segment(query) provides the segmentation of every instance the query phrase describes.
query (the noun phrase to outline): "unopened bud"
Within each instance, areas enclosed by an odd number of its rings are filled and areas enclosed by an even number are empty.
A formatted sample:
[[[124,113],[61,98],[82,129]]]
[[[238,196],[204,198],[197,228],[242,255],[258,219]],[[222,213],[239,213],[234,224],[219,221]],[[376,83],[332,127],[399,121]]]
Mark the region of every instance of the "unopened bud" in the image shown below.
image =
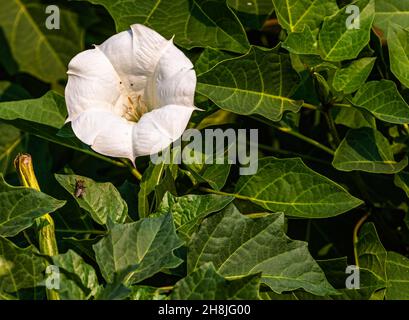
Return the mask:
[[[19,178],[22,185],[26,187],[35,189],[39,191],[40,191],[40,188],[35,175],[31,155],[27,154],[18,154],[14,161],[14,165],[16,169]]]

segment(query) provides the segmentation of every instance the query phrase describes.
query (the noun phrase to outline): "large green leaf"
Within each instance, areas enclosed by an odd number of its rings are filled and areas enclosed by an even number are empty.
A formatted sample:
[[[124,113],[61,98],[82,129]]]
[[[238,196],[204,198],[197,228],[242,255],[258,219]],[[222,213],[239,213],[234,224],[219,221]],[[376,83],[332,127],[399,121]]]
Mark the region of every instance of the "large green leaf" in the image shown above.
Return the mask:
[[[357,244],[357,251],[359,259],[359,266],[370,271],[381,280],[386,281],[386,267],[385,260],[386,262],[387,253],[380,240],[373,223],[366,223],[361,229],[359,235],[359,240]]]
[[[362,204],[362,201],[350,195],[345,189],[334,182],[308,168],[300,158],[288,159],[264,158],[259,160],[258,172],[252,176],[242,176],[239,180],[236,187],[236,196],[249,200],[273,212],[283,212],[289,216],[311,218],[322,218],[336,216],[352,209]]]
[[[65,203],[65,201],[56,200],[52,197],[33,189],[22,187],[14,187],[6,183],[3,177],[0,174],[0,236],[10,237],[16,235],[20,232],[29,227],[34,223],[35,219],[43,215],[54,211],[62,207]]]
[[[266,284],[273,290],[278,293],[302,288],[309,292],[319,295],[337,294],[327,281],[324,274],[308,251],[307,243],[289,239],[284,232],[284,214],[269,214],[259,218],[248,218],[241,214],[234,206],[230,205],[221,213],[212,216],[204,221],[198,232],[192,239],[189,245],[188,260],[188,269],[191,273],[205,263],[212,262],[218,273],[229,279],[233,279],[261,272],[262,276],[261,281]]]
[[[131,283],[139,282],[157,273],[166,268],[173,268],[178,266],[182,261],[172,253],[183,244],[177,236],[170,214],[156,218],[146,218],[133,223],[121,224],[115,225],[109,230],[109,234],[93,246],[98,264],[103,275],[107,282],[113,283],[115,274],[119,274],[134,266],[136,269],[127,277]]]
[[[46,5],[37,0],[0,0],[0,26],[3,30],[14,58],[18,64],[20,71],[29,73],[46,82],[57,83],[58,80],[66,78],[66,70],[69,60],[77,53],[83,49],[83,37],[84,33],[79,23],[79,19],[77,14],[60,8],[60,29],[55,29],[49,30],[44,23],[49,15],[45,13]]]
[[[330,282],[341,294],[339,295],[331,296],[331,299],[338,300],[364,300],[373,299],[374,294],[380,289],[384,288],[385,284],[383,280],[379,278],[370,271],[362,267],[359,270],[359,288],[354,289],[350,288],[346,288],[346,281],[349,275],[346,271],[348,265],[347,257],[317,261],[318,263],[325,273]],[[295,294],[302,299],[299,294]]]
[[[276,53],[276,49],[268,50],[264,50],[253,46],[246,55],[219,63],[214,68],[198,77],[197,91],[201,94],[205,95],[221,108],[225,110],[244,115],[259,114],[274,121],[280,120],[284,111],[288,111],[298,112],[303,102],[293,100],[289,98],[294,91],[298,83],[298,74],[292,69],[290,59],[288,55]]]
[[[128,209],[126,202],[122,199],[120,194],[113,184],[109,183],[98,183],[89,178],[77,175],[64,175],[56,174],[55,177],[62,187],[68,191],[73,197],[80,207],[87,211],[96,222],[102,225],[106,224],[109,220],[113,222],[120,223],[124,222],[127,216]]]
[[[171,213],[176,227],[177,231],[188,239],[197,228],[203,218],[210,214],[221,210],[229,204],[234,198],[229,196],[209,195],[187,195],[180,197],[174,197],[171,193],[167,192],[158,208],[156,215]]]
[[[118,31],[122,31],[128,29],[130,25],[137,23],[143,24],[155,30],[164,36],[170,38],[175,35],[174,41],[179,45],[188,49],[195,47],[209,47],[244,53],[248,48],[248,42],[243,28],[238,19],[226,4],[225,1],[211,0],[146,0],[142,2],[138,0],[119,0],[114,2],[111,0],[86,0],[92,3],[102,5],[107,9],[114,19]]]
[[[393,252],[388,252],[386,263],[386,267],[387,287],[386,291],[385,296],[387,300],[409,300],[409,259],[397,253]]]
[[[356,94],[352,101],[354,105],[361,107],[369,111],[377,118],[383,121],[399,124],[409,123],[409,107],[398,91],[395,83],[387,80],[383,80],[379,81],[374,81],[368,82],[364,85],[361,88]]]
[[[233,54],[230,52],[225,51],[221,51],[210,48],[205,48],[198,58],[195,63],[195,71],[197,75],[198,76],[208,71],[214,67],[214,66],[223,61],[237,57],[237,54]]]
[[[352,107],[348,105],[338,107],[340,106],[335,106],[330,110],[336,124],[340,124],[346,126],[350,128],[357,129],[363,127],[376,127],[376,119],[369,112],[365,110]]]
[[[409,259],[397,253],[386,250],[381,243],[375,227],[373,223],[368,223],[363,226],[361,230],[357,247],[358,251],[360,267],[370,271],[381,280],[385,282],[386,291],[382,291],[382,295],[384,294],[386,299],[391,300],[396,300],[409,299]]]
[[[52,91],[51,91],[42,97],[37,99],[33,99],[16,101],[0,102],[0,119],[7,120],[11,120],[20,119],[25,120],[59,129],[64,125],[67,114],[64,98],[58,94]]]
[[[227,280],[217,273],[212,263],[205,263],[195,271],[176,283],[171,295],[170,298],[176,300],[259,300],[259,289],[260,275],[258,274],[246,276],[232,280]]]
[[[376,10],[375,17],[374,26],[380,30],[382,34],[386,38],[390,25],[395,24],[399,25],[403,28],[409,28],[409,2],[400,0],[376,0],[375,5]]]
[[[367,0],[356,3],[360,9],[360,24],[359,28],[348,28],[346,23],[350,15],[345,8],[340,9],[335,15],[325,18],[319,37],[319,46],[321,50],[321,56],[324,60],[336,62],[339,61],[354,59],[358,56],[362,49],[369,43],[372,24],[375,14],[375,7],[374,0]]]
[[[333,82],[333,86],[335,90],[348,94],[352,93],[358,90],[365,82],[371,72],[373,67],[375,63],[376,58],[364,58],[357,60],[353,61],[350,65],[344,68],[337,70]]]
[[[310,55],[315,55],[319,54],[318,51],[318,43],[316,34],[313,33],[307,25],[302,31],[298,32],[294,32],[290,33],[284,42],[283,41],[282,47],[286,49],[290,52],[295,54]]]
[[[388,33],[388,43],[390,59],[390,64],[391,70],[394,74],[405,86],[409,88],[409,31],[401,28],[397,26],[391,26]]]
[[[12,293],[24,288],[32,288],[40,285],[44,279],[44,270],[46,266],[46,260],[35,253],[35,249],[31,246],[23,249],[18,247],[10,241],[4,238],[0,237],[0,292],[7,292]]]
[[[96,294],[100,288],[95,270],[89,264],[85,263],[81,256],[80,256],[75,252],[70,250],[66,253],[57,255],[52,257],[53,264],[61,269],[62,275],[61,274],[60,288],[58,292],[62,300],[83,300],[96,295]]]
[[[378,131],[371,128],[366,127],[364,128],[350,130],[339,146],[335,153],[333,164],[336,169],[343,171],[351,171],[356,170],[374,173],[394,174],[401,171],[408,165],[408,159],[406,158],[399,162],[395,161],[393,151],[387,139]]]
[[[290,32],[302,31],[306,25],[312,30],[317,28],[326,16],[329,16],[335,13],[338,9],[336,1],[332,0],[273,0],[275,9],[280,25],[285,29]]]

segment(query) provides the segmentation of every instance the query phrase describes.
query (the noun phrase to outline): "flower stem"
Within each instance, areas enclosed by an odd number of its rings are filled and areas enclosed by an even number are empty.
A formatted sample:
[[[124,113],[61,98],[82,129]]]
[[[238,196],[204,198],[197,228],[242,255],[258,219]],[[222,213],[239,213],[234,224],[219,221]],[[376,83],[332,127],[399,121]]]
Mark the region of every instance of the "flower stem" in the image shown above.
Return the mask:
[[[53,218],[48,214],[46,214],[36,220],[40,251],[43,255],[52,256],[58,255],[58,249],[55,234],[55,228]],[[31,188],[40,191],[40,188],[34,172],[31,155],[27,154],[19,154],[16,158],[14,162],[15,167],[22,185],[28,188]],[[50,300],[60,300],[58,292],[52,289],[46,289],[47,297]]]
[[[130,170],[131,174],[139,181],[143,180],[142,179],[142,175],[138,170],[131,162],[126,159],[121,159],[121,163]]]
[[[359,269],[359,260],[357,244],[358,244],[359,240],[358,234],[361,227],[367,219],[369,217],[369,213],[366,213],[357,223],[354,228],[353,233],[353,238],[354,254],[355,264]]]

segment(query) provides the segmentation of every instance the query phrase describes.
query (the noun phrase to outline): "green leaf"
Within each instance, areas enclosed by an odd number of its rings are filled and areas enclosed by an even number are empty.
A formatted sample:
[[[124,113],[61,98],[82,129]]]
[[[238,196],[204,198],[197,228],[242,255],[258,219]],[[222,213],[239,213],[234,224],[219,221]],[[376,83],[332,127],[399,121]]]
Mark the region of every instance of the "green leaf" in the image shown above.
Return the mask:
[[[209,0],[195,0],[191,1],[183,0],[147,0],[142,3],[138,0],[121,0],[114,2],[110,0],[86,0],[92,3],[103,5],[109,12],[114,19],[118,31],[122,31],[128,29],[130,25],[137,23],[143,24],[153,29],[161,34],[166,38],[170,38],[175,35],[174,41],[179,45],[185,48],[190,49],[196,47],[209,47],[243,53],[248,50],[248,42],[243,28],[238,19],[226,4],[225,1]]]
[[[216,214],[205,220],[198,232],[192,239],[189,245],[188,260],[188,269],[191,273],[204,264],[212,261],[217,272],[228,279],[235,279],[257,273],[262,272],[261,281],[278,293],[302,288],[309,292],[319,295],[337,294],[327,281],[324,274],[309,253],[306,242],[292,240],[284,234],[284,214],[269,214],[259,218],[248,218],[238,212],[234,205],[230,205],[222,213]]]
[[[366,300],[371,299],[376,292],[380,289],[384,289],[385,285],[384,281],[380,279],[370,271],[363,268],[359,268],[359,289],[350,289],[346,288],[346,281],[350,274],[346,273],[346,271],[348,264],[347,257],[317,261],[318,263],[325,273],[330,282],[341,294],[339,295],[331,296],[331,299],[336,300]],[[301,299],[300,295],[296,293],[297,296]]]
[[[200,180],[207,182],[213,189],[217,190],[221,190],[225,185],[231,169],[231,164],[226,163],[224,164],[211,164],[205,165],[204,169],[199,173],[193,174]]]
[[[177,282],[169,299],[178,300],[259,300],[259,290],[260,274],[245,276],[232,280],[228,280],[218,274],[212,263],[206,263],[185,278]]]
[[[356,3],[356,4],[360,9],[360,27],[357,29],[347,27],[346,23],[350,15],[345,8],[340,9],[335,15],[325,18],[319,37],[319,46],[321,50],[321,57],[325,60],[334,62],[353,59],[357,58],[362,49],[369,43],[371,29],[375,14],[375,6],[373,0],[367,0]]]
[[[67,253],[52,257],[53,264],[61,269],[63,273],[61,274],[60,288],[58,292],[62,300],[85,300],[91,296],[95,296],[100,288],[95,270],[89,264],[85,263],[83,259],[77,253],[70,249]]]
[[[363,109],[354,108],[350,106],[342,107],[335,106],[331,111],[334,118],[335,124],[339,124],[355,129],[365,127],[376,128],[376,120],[370,113]]]
[[[396,175],[395,176],[394,181],[395,185],[401,188],[406,194],[409,199],[409,173],[407,172],[401,172]]]
[[[158,208],[156,215],[171,213],[177,230],[181,234],[188,239],[199,226],[201,220],[210,214],[221,210],[234,200],[234,197],[215,195],[187,195],[180,197],[174,197],[171,193],[167,192]]]
[[[77,14],[62,8],[60,10],[60,29],[52,29],[50,30],[46,27],[45,22],[49,15],[45,14],[46,5],[36,0],[0,0],[0,5],[2,9],[0,13],[0,26],[4,32],[14,58],[18,64],[21,72],[26,72],[31,74],[46,82],[57,83],[59,79],[66,79],[66,68],[70,59],[77,53],[83,49],[83,44],[84,32],[79,23],[79,19]]]
[[[388,80],[383,80],[379,81],[375,81],[367,82],[356,94],[352,101],[354,105],[361,107],[369,111],[377,118],[383,121],[399,124],[409,123],[409,107],[398,91],[395,83]]]
[[[58,94],[52,91],[50,91],[41,98],[25,100],[2,102],[0,104],[0,119],[7,120],[11,120],[20,119],[25,120],[59,129],[63,126],[67,115],[67,111],[64,98]]]
[[[133,286],[131,287],[132,293],[131,293],[129,298],[132,300],[164,300],[168,298],[160,288],[158,288],[147,286],[142,286],[136,285],[138,286]]]
[[[161,179],[166,168],[166,166],[164,162],[157,164],[150,162],[148,168],[143,172],[142,179],[140,183],[140,190],[138,193],[138,209],[139,217],[143,218],[148,216],[150,212],[150,209],[148,196],[154,191],[156,186],[160,183]]]
[[[362,204],[362,201],[352,196],[342,187],[325,177],[315,172],[306,166],[300,158],[287,159],[264,158],[259,160],[258,171],[254,176],[242,176],[239,180],[236,187],[236,195],[243,199],[251,201],[273,212],[283,212],[289,216],[309,218],[319,218],[332,217],[348,211]]]
[[[104,225],[108,223],[108,220],[118,223],[122,223],[126,220],[128,210],[126,202],[122,199],[120,194],[113,184],[109,183],[98,183],[89,178],[77,175],[64,175],[56,174],[55,177],[60,185],[71,194],[80,207],[89,212],[94,221],[99,224]]]
[[[363,58],[358,60],[353,61],[350,65],[344,68],[337,70],[333,81],[333,85],[334,89],[345,94],[350,94],[356,91],[364,84],[371,72],[377,58]]]
[[[12,293],[24,288],[32,288],[40,285],[44,279],[44,271],[46,266],[45,259],[35,254],[35,249],[31,246],[23,249],[18,247],[10,241],[4,238],[0,237],[0,292],[5,292]]]
[[[325,17],[334,14],[338,9],[338,7],[335,0],[273,0],[274,7],[280,24],[283,28],[290,32],[302,31],[306,25],[312,30],[316,29],[318,27]]]
[[[336,169],[343,171],[352,171],[356,170],[374,173],[394,174],[401,171],[408,165],[408,159],[406,158],[399,162],[395,161],[392,149],[387,139],[377,130],[370,128],[362,128],[358,129],[354,129],[349,131],[337,149],[334,156],[333,165]]]
[[[0,174],[0,236],[9,237],[15,236],[20,232],[29,227],[34,223],[35,219],[45,214],[50,213],[64,206],[65,201],[61,201],[33,189],[22,187],[14,187],[6,183],[3,177]]]
[[[318,54],[318,45],[317,36],[312,32],[307,25],[302,31],[298,32],[294,32],[290,33],[284,42],[283,41],[282,47],[286,49],[290,52],[296,54],[304,54],[313,55]]]
[[[386,300],[409,300],[409,259],[399,254],[392,252],[388,252],[386,263],[386,268],[387,272],[386,275],[388,283],[387,289],[385,294]]]
[[[359,260],[359,266],[370,271],[381,280],[386,281],[386,265],[385,263],[387,255],[387,252],[383,246],[376,231],[374,223],[367,223],[362,226],[359,235],[359,240],[357,244],[357,249]]]
[[[238,16],[246,28],[247,27],[253,29],[260,29],[263,25],[266,19],[273,13],[274,9],[273,5],[272,0],[250,0],[246,1],[240,0],[227,0],[229,7],[235,10]]]
[[[375,17],[374,26],[379,29],[382,33],[381,35],[386,37],[388,32],[389,26],[395,23],[405,29],[409,27],[409,2],[400,0],[376,0],[375,5],[376,10]]]
[[[124,224],[115,225],[109,230],[109,234],[93,246],[96,256],[97,262],[104,277],[107,282],[113,282],[115,275],[135,265],[136,269],[127,277],[131,283],[136,283],[150,277],[164,269],[177,267],[182,261],[172,253],[183,244],[177,236],[170,214],[156,218],[146,218],[137,222]]]
[[[362,227],[359,238],[358,247],[359,259],[360,267],[370,270],[372,273],[385,282],[386,290],[384,293],[387,300],[398,300],[409,299],[409,259],[397,253],[389,251],[387,252],[380,241],[380,240],[373,223],[367,223]]]
[[[214,67],[214,66],[223,61],[237,57],[237,55],[235,55],[229,52],[221,51],[210,48],[205,48],[198,58],[195,63],[195,71],[197,75],[198,76],[208,71]]]
[[[389,28],[388,37],[388,44],[390,60],[390,66],[393,73],[399,80],[403,84],[409,89],[409,31],[400,28],[400,27],[394,25]]]
[[[10,125],[6,124],[0,123],[0,174],[7,175],[8,170],[11,166],[12,161],[20,150],[21,152],[21,143],[24,137],[18,129]]]
[[[298,112],[303,102],[293,100],[287,97],[292,95],[298,83],[298,74],[292,69],[290,59],[288,55],[275,53],[275,49],[269,50],[263,50],[253,46],[248,53],[240,57],[219,63],[214,68],[198,77],[197,92],[211,99],[216,105],[225,110],[244,115],[259,114],[271,120],[276,121],[280,120],[284,111]]]

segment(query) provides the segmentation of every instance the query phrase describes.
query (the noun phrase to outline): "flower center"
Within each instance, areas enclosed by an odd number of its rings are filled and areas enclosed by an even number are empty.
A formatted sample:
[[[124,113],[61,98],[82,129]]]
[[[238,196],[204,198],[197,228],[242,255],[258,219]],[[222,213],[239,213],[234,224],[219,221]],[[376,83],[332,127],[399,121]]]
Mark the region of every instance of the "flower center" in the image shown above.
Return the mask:
[[[127,97],[127,101],[126,110],[124,116],[127,120],[135,122],[138,122],[144,113],[148,112],[148,109],[146,105],[143,101],[141,95],[138,95],[135,100],[135,97],[134,99],[130,96]]]
[[[149,109],[146,102],[144,101],[142,92],[133,90],[133,84],[131,83],[129,88],[126,88],[126,86],[122,86],[121,90],[122,100],[121,98],[122,104],[122,116],[129,121],[138,122],[144,113],[148,113]],[[120,84],[122,85],[122,81]]]

